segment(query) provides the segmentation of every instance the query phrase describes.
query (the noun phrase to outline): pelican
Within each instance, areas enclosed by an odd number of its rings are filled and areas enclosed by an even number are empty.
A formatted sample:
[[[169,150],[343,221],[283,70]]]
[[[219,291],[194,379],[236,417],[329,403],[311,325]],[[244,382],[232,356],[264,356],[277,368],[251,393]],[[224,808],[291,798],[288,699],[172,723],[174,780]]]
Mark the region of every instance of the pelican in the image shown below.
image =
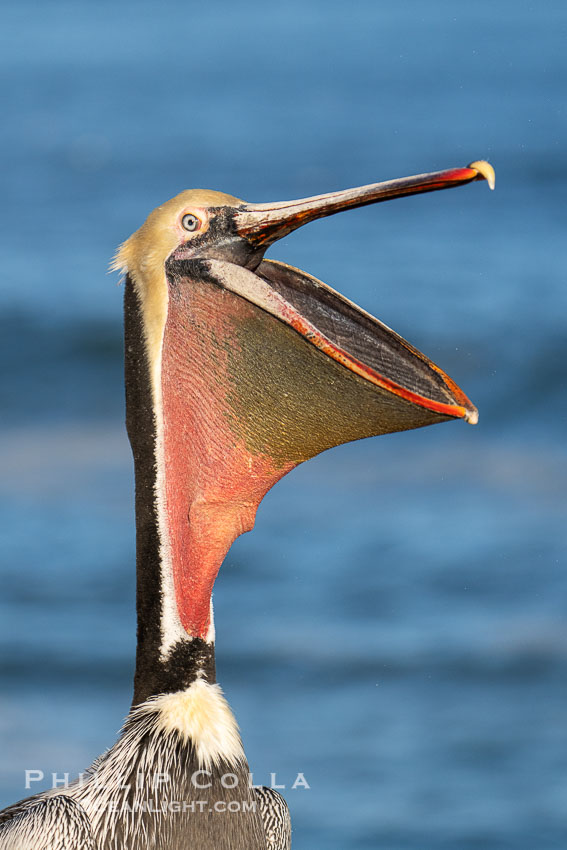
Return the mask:
[[[288,806],[274,790],[253,787],[236,721],[215,677],[215,637],[211,597],[217,573],[234,538],[252,528],[258,504],[272,485],[298,464],[335,445],[368,436],[416,428],[457,418],[476,423],[477,408],[442,370],[393,331],[323,283],[294,267],[262,257],[271,244],[306,222],[344,210],[403,196],[454,187],[485,178],[493,186],[493,169],[481,160],[470,165],[287,202],[250,204],[221,192],[189,189],[158,207],[119,249],[113,267],[125,275],[125,355],[126,423],[135,463],[136,549],[138,634],[133,703],[117,742],[76,782],[23,800],[0,813],[0,850],[267,850],[285,850],[291,846]]]

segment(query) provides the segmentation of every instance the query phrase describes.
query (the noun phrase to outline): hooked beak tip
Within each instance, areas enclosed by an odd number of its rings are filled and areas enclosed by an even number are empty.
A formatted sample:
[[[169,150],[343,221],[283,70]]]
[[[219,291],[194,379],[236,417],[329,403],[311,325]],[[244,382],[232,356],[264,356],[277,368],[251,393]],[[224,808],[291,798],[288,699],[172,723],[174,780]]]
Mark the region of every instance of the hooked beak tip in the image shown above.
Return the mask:
[[[495,172],[493,167],[487,161],[481,160],[479,161],[475,161],[469,164],[468,167],[477,171],[479,175],[479,179],[485,179],[487,182],[490,190],[494,190],[495,186]]]

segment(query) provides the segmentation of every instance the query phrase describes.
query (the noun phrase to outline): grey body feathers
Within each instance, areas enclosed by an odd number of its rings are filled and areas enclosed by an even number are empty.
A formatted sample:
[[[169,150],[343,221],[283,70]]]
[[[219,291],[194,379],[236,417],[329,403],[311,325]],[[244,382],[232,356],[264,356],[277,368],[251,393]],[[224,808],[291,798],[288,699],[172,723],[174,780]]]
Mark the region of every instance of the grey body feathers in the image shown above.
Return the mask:
[[[291,821],[288,807],[283,797],[276,791],[270,788],[262,787],[256,787],[255,793],[263,825],[267,850],[289,850],[291,846]]]
[[[196,757],[191,741],[186,742],[176,733],[163,734],[158,715],[147,714],[141,717],[134,712],[127,721],[119,739],[110,750],[94,762],[81,783],[77,782],[64,789],[49,791],[27,799],[0,812],[0,850],[289,850],[291,843],[289,813],[282,797],[271,789],[249,787],[247,763],[243,760],[236,764],[218,763],[205,772]]]
[[[0,813],[0,850],[97,850],[90,822],[83,808],[65,795],[58,794],[54,796],[32,798]]]

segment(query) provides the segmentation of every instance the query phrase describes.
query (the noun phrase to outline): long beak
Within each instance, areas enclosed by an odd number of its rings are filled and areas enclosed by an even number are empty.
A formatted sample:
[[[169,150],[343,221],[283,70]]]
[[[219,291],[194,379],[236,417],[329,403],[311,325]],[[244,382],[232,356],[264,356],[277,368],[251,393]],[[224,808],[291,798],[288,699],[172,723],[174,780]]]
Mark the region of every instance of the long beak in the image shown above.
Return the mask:
[[[421,426],[443,418],[462,418],[474,425],[478,418],[477,409],[458,386],[435,364],[393,331],[323,283],[301,271],[272,260],[264,261],[256,265],[253,278],[237,273],[233,265],[231,275],[221,281],[224,287],[235,291],[292,327],[308,342],[382,393],[374,434]],[[484,179],[494,189],[494,169],[485,161],[476,161],[468,166],[383,182],[299,200],[266,204],[242,204],[236,208],[234,217],[237,233],[261,255],[269,245],[305,223],[344,210],[399,197],[449,188]],[[399,399],[400,410],[390,410],[394,396]],[[424,420],[424,411],[438,419]]]
[[[494,169],[486,161],[477,161],[464,168],[457,168],[407,177],[297,200],[262,204],[245,204],[238,208],[235,217],[237,233],[256,247],[266,248],[295,229],[309,222],[341,211],[405,196],[435,191],[460,186],[478,180],[487,180],[490,188],[494,188]]]

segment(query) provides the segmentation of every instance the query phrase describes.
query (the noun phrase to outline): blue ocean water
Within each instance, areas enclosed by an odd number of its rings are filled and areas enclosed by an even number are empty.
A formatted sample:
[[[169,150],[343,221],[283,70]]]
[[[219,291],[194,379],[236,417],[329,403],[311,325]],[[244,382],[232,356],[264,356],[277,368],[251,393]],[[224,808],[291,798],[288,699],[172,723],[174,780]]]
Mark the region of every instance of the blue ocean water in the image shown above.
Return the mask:
[[[261,505],[255,530],[233,545],[215,590],[219,678],[237,714],[255,781],[282,785],[293,816],[295,848],[410,850],[558,850],[567,844],[566,416],[566,167],[567,7],[561,1],[481,0],[469,7],[451,0],[337,3],[332,0],[222,3],[74,2],[3,4],[0,59],[3,97],[0,313],[0,805],[25,796],[25,769],[43,770],[47,787],[53,772],[76,774],[112,742],[130,701],[135,638],[132,467],[123,425],[121,289],[106,270],[109,257],[154,206],[184,188],[205,186],[257,201],[292,198],[489,158],[498,171],[495,193],[482,184],[369,208],[311,224],[274,246],[269,255],[304,268],[381,318],[439,363],[480,407],[478,427],[456,423],[340,447],[304,465],[278,484]],[[291,787],[300,772],[311,787]]]

